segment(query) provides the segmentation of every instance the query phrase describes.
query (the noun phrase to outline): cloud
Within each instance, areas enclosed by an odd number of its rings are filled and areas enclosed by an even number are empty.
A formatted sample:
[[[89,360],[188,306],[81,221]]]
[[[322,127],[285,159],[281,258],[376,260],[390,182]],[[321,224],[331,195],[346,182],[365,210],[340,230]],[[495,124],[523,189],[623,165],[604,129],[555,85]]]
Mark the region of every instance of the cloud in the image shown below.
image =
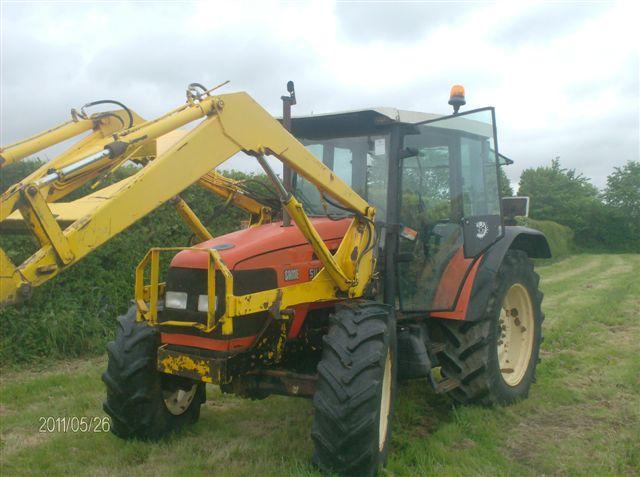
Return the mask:
[[[426,3],[410,2],[342,2],[337,4],[335,9],[339,33],[347,39],[358,43],[365,42],[376,42],[407,43],[426,35],[431,29],[444,25],[461,23],[471,10],[479,5],[468,4],[462,8],[458,5],[443,1]]]
[[[562,36],[581,27],[584,23],[596,18],[607,10],[608,6],[604,2],[598,3],[561,2],[556,3],[540,3],[527,5],[508,22],[501,25],[494,31],[493,39],[497,44],[512,48],[516,48],[526,44],[545,42]]]
[[[2,3],[0,63],[1,74],[0,141],[4,145],[66,120],[71,109],[91,100],[106,98],[121,100],[147,119],[156,116],[184,101],[184,88],[194,80],[211,86],[229,78],[232,82],[224,91],[245,90],[273,114],[279,114],[286,80],[295,79],[298,100],[294,115],[383,106],[446,114],[451,110],[446,103],[450,84],[463,83],[467,90],[467,109],[489,105],[496,106],[501,150],[517,162],[506,171],[515,184],[522,169],[543,164],[559,154],[564,166],[581,170],[600,187],[613,167],[638,158],[639,72],[637,42],[630,41],[635,28],[632,3],[574,4],[469,3],[394,3],[264,2],[206,2],[189,4],[159,3]]]

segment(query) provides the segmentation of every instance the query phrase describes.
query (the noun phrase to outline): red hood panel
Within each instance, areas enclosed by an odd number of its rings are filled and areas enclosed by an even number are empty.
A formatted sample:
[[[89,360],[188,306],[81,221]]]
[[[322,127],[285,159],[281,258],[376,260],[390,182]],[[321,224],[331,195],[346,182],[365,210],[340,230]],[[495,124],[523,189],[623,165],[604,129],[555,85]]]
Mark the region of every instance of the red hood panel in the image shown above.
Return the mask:
[[[275,222],[233,232],[199,244],[195,247],[206,249],[214,246],[219,247],[219,253],[228,268],[234,269],[237,263],[249,258],[277,250],[309,244],[303,235],[295,224],[289,227],[282,227],[282,222]],[[333,220],[326,218],[314,218],[310,220],[324,241],[342,238],[351,223],[352,219]],[[178,253],[171,261],[171,267],[207,269],[207,255],[203,253],[186,250]]]

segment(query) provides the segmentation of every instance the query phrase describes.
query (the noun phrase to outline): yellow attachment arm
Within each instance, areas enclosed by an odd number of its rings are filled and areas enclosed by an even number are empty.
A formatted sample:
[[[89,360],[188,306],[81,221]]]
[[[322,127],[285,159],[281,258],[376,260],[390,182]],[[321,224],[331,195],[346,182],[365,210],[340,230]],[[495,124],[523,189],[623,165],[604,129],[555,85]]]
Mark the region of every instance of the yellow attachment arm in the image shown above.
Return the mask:
[[[302,205],[291,195],[288,200],[284,205],[292,218],[298,227],[309,241],[318,257],[324,265],[332,279],[342,291],[346,291],[357,282],[355,277],[348,277],[338,264],[322,239],[311,223],[308,217],[304,212]]]
[[[174,206],[185,222],[200,241],[205,241],[214,238],[202,223],[194,212],[180,196],[177,196],[172,199]]]

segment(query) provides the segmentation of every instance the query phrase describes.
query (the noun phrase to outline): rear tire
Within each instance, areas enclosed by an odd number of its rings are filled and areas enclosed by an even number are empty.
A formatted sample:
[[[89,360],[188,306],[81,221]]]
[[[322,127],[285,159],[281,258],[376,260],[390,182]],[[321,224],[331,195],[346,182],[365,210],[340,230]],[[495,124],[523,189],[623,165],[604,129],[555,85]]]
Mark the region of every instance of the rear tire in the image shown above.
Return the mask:
[[[376,475],[378,468],[385,464],[391,433],[396,376],[396,345],[394,313],[387,305],[359,300],[337,305],[328,334],[324,336],[322,357],[318,367],[318,379],[317,388],[313,401],[316,413],[311,434],[315,445],[313,462],[323,470],[344,475],[369,477]]]
[[[107,397],[103,405],[105,412],[112,418],[111,431],[119,437],[126,439],[156,440],[164,436],[198,420],[201,405],[205,400],[205,391],[204,384],[158,372],[156,368],[157,349],[159,345],[158,331],[144,322],[136,322],[136,308],[132,307],[125,315],[119,317],[116,338],[108,344],[108,367],[102,378],[107,388]]]
[[[464,322],[442,319],[434,319],[435,331],[446,345],[437,355],[443,376],[458,382],[458,386],[449,387],[447,392],[454,401],[465,404],[479,404],[483,405],[508,404],[528,396],[529,389],[535,380],[535,371],[542,339],[541,328],[544,316],[541,310],[543,294],[538,290],[539,277],[526,253],[518,250],[508,250],[496,277],[493,291],[482,319],[475,322]]]

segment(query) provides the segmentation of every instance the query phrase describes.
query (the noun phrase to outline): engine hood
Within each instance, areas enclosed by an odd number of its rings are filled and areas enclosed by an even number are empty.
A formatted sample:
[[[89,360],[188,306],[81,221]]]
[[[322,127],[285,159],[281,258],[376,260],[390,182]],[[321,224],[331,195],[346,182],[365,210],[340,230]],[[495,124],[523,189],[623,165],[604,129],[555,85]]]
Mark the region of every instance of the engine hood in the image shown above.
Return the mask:
[[[307,241],[297,226],[293,224],[288,227],[283,227],[281,222],[275,222],[233,232],[196,245],[195,248],[206,249],[214,248],[219,251],[221,257],[228,268],[233,269],[240,263],[245,260],[274,251],[307,245]],[[351,217],[338,220],[332,220],[324,217],[310,219],[314,226],[324,241],[339,239],[343,237],[352,221]],[[190,250],[178,252],[171,262],[171,267],[203,269],[207,269],[207,254]]]

